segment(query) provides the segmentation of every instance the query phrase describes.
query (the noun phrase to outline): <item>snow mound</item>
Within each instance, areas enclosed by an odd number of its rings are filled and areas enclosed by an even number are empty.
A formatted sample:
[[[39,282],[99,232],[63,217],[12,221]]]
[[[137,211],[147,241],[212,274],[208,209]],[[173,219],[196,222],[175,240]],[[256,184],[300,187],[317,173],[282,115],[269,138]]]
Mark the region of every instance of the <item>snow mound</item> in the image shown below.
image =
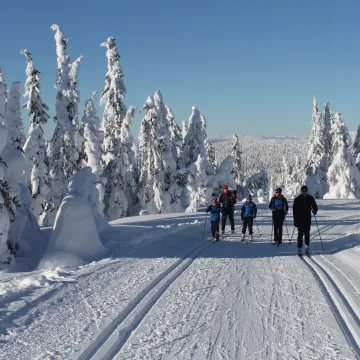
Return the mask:
[[[171,228],[175,227],[179,227],[191,225],[195,225],[200,223],[197,219],[193,222],[177,223],[176,225],[176,223],[165,225],[157,225],[156,228],[170,229]]]
[[[77,266],[96,259],[105,255],[105,249],[100,239],[97,226],[93,207],[92,206],[92,197],[96,192],[97,176],[91,172],[91,168],[85,167],[73,176],[70,182],[68,195],[64,198],[57,214],[47,253],[42,261],[41,267],[45,266],[46,268],[60,266]]]

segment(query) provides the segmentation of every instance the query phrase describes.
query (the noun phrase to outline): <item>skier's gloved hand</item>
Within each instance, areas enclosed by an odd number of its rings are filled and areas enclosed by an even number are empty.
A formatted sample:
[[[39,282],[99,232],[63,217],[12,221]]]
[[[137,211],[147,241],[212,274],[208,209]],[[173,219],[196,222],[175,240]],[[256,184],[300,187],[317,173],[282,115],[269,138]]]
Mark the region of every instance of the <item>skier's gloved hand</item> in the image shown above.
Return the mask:
[[[244,218],[245,217],[241,216],[241,220],[244,220]]]
[[[318,213],[316,211],[312,211],[312,212],[314,216]]]

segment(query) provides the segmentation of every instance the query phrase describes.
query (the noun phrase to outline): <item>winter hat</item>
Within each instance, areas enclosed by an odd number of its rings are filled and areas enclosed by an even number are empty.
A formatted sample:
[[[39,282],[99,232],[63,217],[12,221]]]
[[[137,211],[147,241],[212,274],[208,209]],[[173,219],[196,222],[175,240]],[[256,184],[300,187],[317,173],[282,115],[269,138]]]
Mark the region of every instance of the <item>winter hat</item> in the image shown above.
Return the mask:
[[[247,200],[252,201],[252,196],[249,194],[247,198]]]
[[[223,187],[223,189],[228,189],[228,185],[226,184],[224,184]]]
[[[308,187],[305,185],[304,184],[301,188],[301,192],[308,192]]]
[[[276,189],[275,192],[276,193],[282,193],[282,189],[280,187]]]

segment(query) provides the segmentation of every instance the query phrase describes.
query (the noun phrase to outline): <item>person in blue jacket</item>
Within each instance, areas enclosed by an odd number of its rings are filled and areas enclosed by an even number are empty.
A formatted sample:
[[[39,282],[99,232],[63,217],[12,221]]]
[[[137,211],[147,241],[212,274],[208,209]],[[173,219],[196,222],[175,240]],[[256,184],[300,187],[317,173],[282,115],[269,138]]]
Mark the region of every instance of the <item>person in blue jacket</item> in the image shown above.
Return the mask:
[[[244,240],[246,232],[247,226],[249,230],[250,240],[252,240],[253,236],[253,219],[255,219],[257,214],[257,209],[256,204],[252,202],[252,198],[249,194],[246,200],[246,201],[243,205],[241,211],[241,218],[243,222],[242,233],[242,240]]]
[[[269,208],[272,212],[272,216],[274,233],[274,240],[278,245],[282,243],[283,225],[286,216],[288,212],[288,203],[286,198],[282,194],[282,188],[277,188],[274,195],[271,200],[269,204]]]
[[[212,235],[214,239],[219,240],[219,226],[221,209],[218,202],[217,198],[213,198],[212,203],[207,209],[206,212],[210,212],[211,229]]]

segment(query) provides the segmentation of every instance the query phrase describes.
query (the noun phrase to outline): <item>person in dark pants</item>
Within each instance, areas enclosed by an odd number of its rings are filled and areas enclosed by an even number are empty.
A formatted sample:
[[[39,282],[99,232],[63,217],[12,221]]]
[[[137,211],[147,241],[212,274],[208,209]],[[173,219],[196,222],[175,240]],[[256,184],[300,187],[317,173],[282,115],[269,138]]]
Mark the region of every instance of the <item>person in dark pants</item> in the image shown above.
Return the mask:
[[[302,255],[303,238],[305,235],[305,243],[306,247],[305,250],[307,254],[309,253],[310,241],[311,215],[311,211],[315,216],[318,211],[318,207],[314,197],[308,194],[308,188],[305,184],[301,189],[301,194],[295,198],[293,205],[293,213],[294,225],[298,230],[298,242],[297,246],[299,255]]]
[[[219,226],[221,209],[218,203],[217,198],[213,198],[211,206],[210,204],[206,211],[206,213],[210,212],[211,229],[212,235],[214,239],[219,240]]]
[[[242,240],[246,239],[245,238],[246,230],[248,226],[250,238],[251,241],[253,238],[253,219],[255,219],[257,214],[257,209],[256,204],[252,202],[252,198],[249,194],[246,200],[246,201],[243,205],[241,211],[241,218],[243,222],[242,233]]]
[[[224,235],[227,217],[229,217],[231,227],[231,231],[233,235],[235,229],[234,226],[234,207],[236,203],[236,199],[233,195],[229,190],[227,185],[226,183],[223,187],[223,191],[220,195],[218,201],[222,210],[222,235]]]
[[[269,207],[272,212],[272,217],[274,229],[274,237],[275,241],[278,245],[282,243],[283,223],[288,212],[288,203],[286,199],[282,194],[282,188],[277,188],[274,196],[269,203]]]

